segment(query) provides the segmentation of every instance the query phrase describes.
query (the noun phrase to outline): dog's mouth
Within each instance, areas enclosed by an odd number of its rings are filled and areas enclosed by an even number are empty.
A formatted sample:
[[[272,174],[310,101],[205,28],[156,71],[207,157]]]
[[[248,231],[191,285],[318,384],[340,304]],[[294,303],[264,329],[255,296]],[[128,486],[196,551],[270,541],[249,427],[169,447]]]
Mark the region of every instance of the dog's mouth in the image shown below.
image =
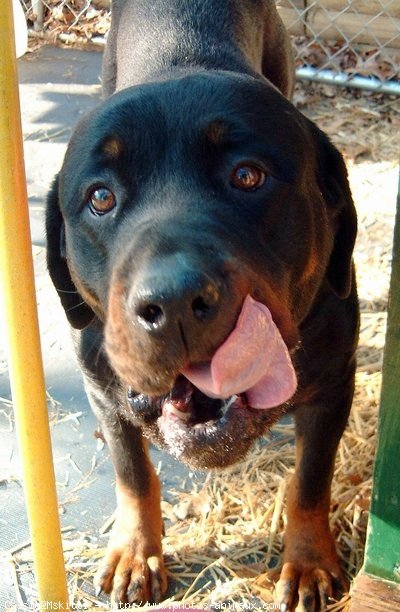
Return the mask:
[[[169,393],[158,398],[136,393],[129,387],[127,393],[127,403],[135,419],[139,420],[144,432],[161,445],[165,445],[172,454],[194,467],[219,467],[233,463],[245,454],[254,440],[262,435],[284,412],[284,405],[296,391],[297,380],[288,350],[266,307],[247,296],[235,328],[215,353],[210,362],[199,364],[189,364],[182,369]]]
[[[206,427],[215,427],[219,421],[230,418],[228,413],[235,408],[243,408],[248,409],[246,394],[234,395],[224,400],[208,397],[198,389],[184,376],[180,374],[169,394],[157,397],[152,397],[142,394],[135,394],[129,386],[127,392],[127,402],[134,416],[145,423],[149,423],[157,419],[160,428],[164,431],[168,428],[184,427],[189,435],[190,430],[199,431]]]
[[[285,412],[285,405],[262,410],[251,408],[246,393],[232,396],[226,399],[209,398],[183,376],[179,375],[170,393],[160,397],[151,397],[141,394],[134,394],[128,386],[127,403],[135,419],[149,438],[169,451],[172,455],[196,469],[223,467],[234,463],[244,456],[254,441],[269,429]]]

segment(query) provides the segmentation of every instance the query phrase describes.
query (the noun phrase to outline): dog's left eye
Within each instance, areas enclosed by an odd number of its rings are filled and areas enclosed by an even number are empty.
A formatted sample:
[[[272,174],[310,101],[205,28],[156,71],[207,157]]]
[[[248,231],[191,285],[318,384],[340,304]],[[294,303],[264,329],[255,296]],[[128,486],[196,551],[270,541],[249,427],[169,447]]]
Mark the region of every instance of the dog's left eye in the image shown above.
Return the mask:
[[[103,186],[99,186],[89,192],[88,196],[88,200],[89,206],[92,212],[97,215],[103,215],[109,212],[115,207],[116,201],[115,195],[107,188]]]
[[[252,165],[243,164],[236,167],[233,171],[230,178],[230,184],[234,187],[246,191],[254,191],[264,184],[266,177],[265,173],[257,167]]]

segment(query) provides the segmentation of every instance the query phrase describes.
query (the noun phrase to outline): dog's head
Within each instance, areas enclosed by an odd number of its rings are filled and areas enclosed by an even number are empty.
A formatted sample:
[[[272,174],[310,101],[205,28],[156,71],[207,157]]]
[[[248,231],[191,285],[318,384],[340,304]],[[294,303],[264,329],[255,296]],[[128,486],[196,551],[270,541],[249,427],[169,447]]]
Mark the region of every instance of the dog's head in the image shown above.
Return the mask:
[[[115,94],[79,124],[70,143],[65,160],[47,201],[48,267],[72,327],[85,328],[96,315],[104,324],[106,352],[112,367],[128,391],[127,408],[150,435],[192,466],[216,466],[234,462],[282,414],[283,408],[255,409],[238,383],[237,398],[211,398],[190,383],[184,373],[208,371],[220,347],[229,346],[228,355],[239,371],[263,361],[271,348],[267,346],[256,355],[251,343],[262,338],[263,321],[253,325],[253,309],[243,314],[246,296],[266,306],[289,352],[298,341],[298,328],[311,309],[316,295],[323,287],[346,299],[351,288],[351,260],[356,231],[356,218],[342,157],[321,132],[264,80],[222,72],[198,72],[166,81],[134,87]],[[241,315],[245,320],[247,355],[239,355],[240,350],[231,337]]]

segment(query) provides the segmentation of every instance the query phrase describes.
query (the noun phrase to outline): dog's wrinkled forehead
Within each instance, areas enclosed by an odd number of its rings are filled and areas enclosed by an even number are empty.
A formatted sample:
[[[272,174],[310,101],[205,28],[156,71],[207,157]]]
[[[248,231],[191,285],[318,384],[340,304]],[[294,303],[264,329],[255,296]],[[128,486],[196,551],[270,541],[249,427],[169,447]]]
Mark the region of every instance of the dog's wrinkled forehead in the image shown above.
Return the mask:
[[[157,167],[167,154],[178,159],[183,155],[188,162],[192,154],[198,157],[207,153],[205,146],[210,145],[223,150],[242,148],[244,154],[268,157],[277,170],[285,174],[284,178],[288,181],[302,163],[305,142],[309,139],[306,121],[296,109],[272,86],[263,80],[235,74],[214,72],[198,74],[132,87],[113,95],[79,124],[70,142],[64,165],[66,171],[73,169],[78,180],[81,172],[87,176],[97,164],[115,166],[122,160],[126,161],[141,174],[149,170],[149,164]]]

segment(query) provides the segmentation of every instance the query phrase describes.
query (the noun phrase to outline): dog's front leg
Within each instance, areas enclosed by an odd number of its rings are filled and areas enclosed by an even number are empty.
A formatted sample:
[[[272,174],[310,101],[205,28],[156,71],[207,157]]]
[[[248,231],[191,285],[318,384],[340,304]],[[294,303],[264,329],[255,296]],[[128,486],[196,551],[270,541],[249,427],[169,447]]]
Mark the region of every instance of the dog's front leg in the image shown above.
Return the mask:
[[[296,470],[289,486],[287,505],[287,525],[285,536],[284,564],[277,587],[277,600],[289,609],[310,612],[321,609],[325,610],[331,596],[338,600],[346,589],[329,523],[330,499],[330,489],[337,446],[345,426],[353,394],[352,381],[349,381],[346,391],[328,405],[323,403],[315,403],[309,406],[301,406],[295,411],[296,433]]]
[[[162,529],[162,521],[160,505],[160,483],[148,454],[147,444],[142,437],[141,431],[117,413],[102,418],[102,432],[108,444],[116,475],[116,489],[117,505],[116,516],[106,553],[97,573],[95,581],[98,588],[110,594],[114,603],[133,603],[158,602],[166,589],[167,582],[163,563],[161,543]]]

